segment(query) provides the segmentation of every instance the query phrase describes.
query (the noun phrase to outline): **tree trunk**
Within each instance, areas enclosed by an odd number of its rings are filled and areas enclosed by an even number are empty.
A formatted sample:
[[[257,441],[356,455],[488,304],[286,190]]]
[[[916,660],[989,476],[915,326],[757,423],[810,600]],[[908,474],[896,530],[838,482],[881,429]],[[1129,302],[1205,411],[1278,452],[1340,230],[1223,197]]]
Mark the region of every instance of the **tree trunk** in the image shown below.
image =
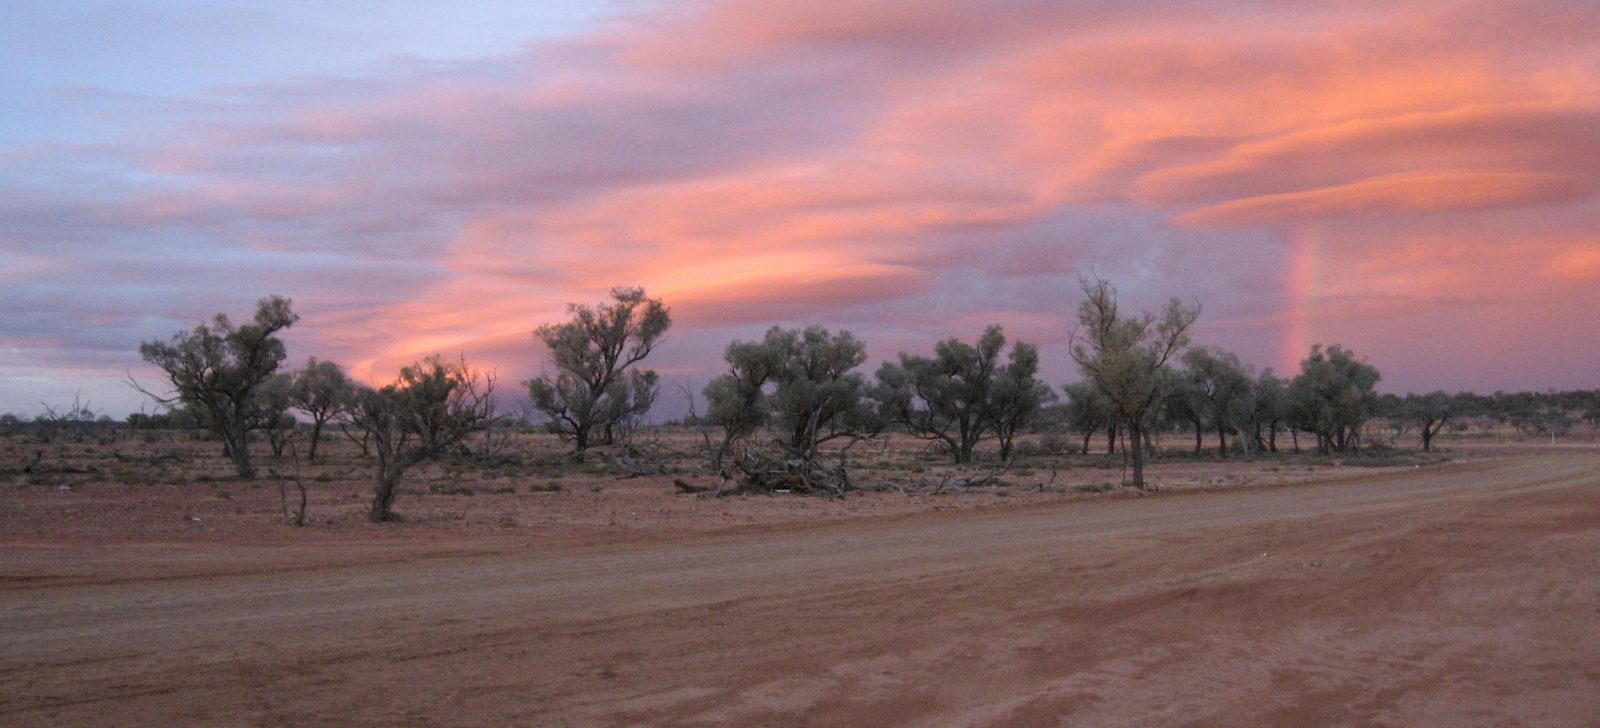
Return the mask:
[[[1108,426],[1107,435],[1107,454],[1114,454],[1116,451],[1118,436],[1120,430],[1119,423],[1114,422]]]
[[[1089,454],[1092,438],[1096,430],[1091,429],[1086,432],[1083,439],[1082,453],[1085,455]]]
[[[1145,484],[1143,474],[1143,448],[1138,446],[1143,430],[1134,422],[1129,424],[1129,441],[1135,445],[1126,449],[1130,451],[1132,466],[1132,483],[1138,490],[1145,490]]]
[[[1217,426],[1217,431],[1219,446],[1218,453],[1220,458],[1227,458],[1227,449],[1226,430],[1225,426],[1220,421]]]
[[[1192,423],[1194,427],[1195,435],[1194,455],[1198,456],[1202,454],[1203,450],[1203,436],[1204,428],[1202,423],[1197,417]]]
[[[959,442],[954,444],[953,453],[956,464],[967,464],[971,462],[974,443],[973,443],[964,438]]]
[[[386,522],[392,517],[392,504],[397,494],[403,473],[403,469],[395,467],[381,469],[374,500],[369,513],[369,520],[373,522]]]
[[[254,472],[246,442],[246,434],[230,430],[219,433],[224,441],[224,448],[235,467],[238,477],[245,479],[253,479]]]
[[[320,435],[325,421],[320,419],[316,419],[312,430],[310,444],[308,450],[308,462],[315,462]]]

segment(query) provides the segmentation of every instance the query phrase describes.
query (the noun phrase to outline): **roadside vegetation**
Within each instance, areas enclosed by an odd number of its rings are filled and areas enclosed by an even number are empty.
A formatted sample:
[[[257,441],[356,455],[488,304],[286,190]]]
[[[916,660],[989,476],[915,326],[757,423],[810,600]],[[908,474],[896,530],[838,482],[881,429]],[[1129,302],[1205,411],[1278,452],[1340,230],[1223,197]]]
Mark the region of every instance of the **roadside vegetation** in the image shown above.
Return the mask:
[[[525,381],[520,398],[497,391],[495,374],[435,355],[402,368],[389,383],[374,387],[351,379],[337,363],[312,356],[292,369],[280,334],[299,320],[287,298],[263,298],[247,324],[234,325],[225,313],[165,341],[145,342],[138,354],[164,374],[161,384],[131,381],[156,407],[115,422],[88,403],[46,404],[37,416],[0,415],[0,434],[11,446],[2,473],[21,485],[101,482],[251,482],[261,471],[278,484],[283,519],[297,525],[307,523],[307,493],[323,483],[365,478],[370,485],[367,517],[376,522],[398,518],[408,473],[431,463],[423,494],[558,493],[577,481],[646,477],[669,483],[673,492],[704,497],[762,493],[839,496],[868,491],[939,495],[1005,485],[1079,493],[1155,487],[1163,465],[1240,459],[1285,468],[1331,464],[1425,464],[1449,457],[1433,452],[1450,438],[1595,439],[1600,433],[1600,391],[1381,395],[1379,370],[1345,347],[1314,345],[1291,377],[1247,365],[1231,352],[1191,343],[1190,331],[1201,315],[1200,303],[1174,300],[1156,312],[1128,312],[1107,280],[1085,279],[1070,351],[1082,379],[1053,385],[1039,379],[1039,349],[992,324],[970,340],[953,336],[865,371],[866,345],[849,331],[772,327],[759,340],[730,342],[724,353],[727,370],[696,393],[680,387],[690,414],[674,423],[650,424],[647,417],[660,395],[660,376],[644,366],[671,328],[671,309],[639,288],[614,288],[607,302],[569,306],[569,320],[539,326],[532,334],[548,351],[548,373]]]

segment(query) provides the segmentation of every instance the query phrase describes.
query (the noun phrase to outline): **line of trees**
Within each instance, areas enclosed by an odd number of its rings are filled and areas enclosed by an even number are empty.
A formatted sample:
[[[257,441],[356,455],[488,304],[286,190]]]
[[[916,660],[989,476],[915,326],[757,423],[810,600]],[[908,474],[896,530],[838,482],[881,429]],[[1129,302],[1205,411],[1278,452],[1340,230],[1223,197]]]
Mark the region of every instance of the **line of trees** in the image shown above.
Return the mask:
[[[1216,437],[1217,453],[1279,451],[1279,434],[1288,434],[1296,451],[1304,433],[1322,454],[1362,448],[1366,422],[1376,417],[1415,425],[1424,451],[1453,418],[1493,415],[1525,432],[1565,431],[1575,411],[1600,428],[1600,392],[1379,396],[1379,371],[1342,346],[1314,346],[1294,377],[1284,381],[1269,368],[1258,373],[1226,350],[1190,346],[1190,331],[1201,314],[1200,304],[1173,299],[1157,312],[1128,313],[1119,306],[1116,290],[1105,280],[1085,278],[1070,353],[1084,379],[1063,386],[1064,402],[1039,377],[1039,349],[1029,342],[1009,342],[1001,325],[991,325],[970,343],[955,337],[936,342],[930,355],[903,352],[880,366],[870,381],[859,369],[867,360],[865,344],[848,331],[773,327],[758,341],[732,341],[723,353],[728,369],[702,389],[708,412],[697,420],[718,433],[705,439],[711,469],[725,474],[736,453],[746,457],[761,433],[770,431],[776,454],[758,463],[798,462],[810,469],[824,443],[851,444],[893,429],[927,441],[960,465],[972,463],[983,444],[994,442],[1000,461],[1010,460],[1019,434],[1058,425],[1082,433],[1085,453],[1096,433],[1105,433],[1108,452],[1122,445],[1132,464],[1132,485],[1143,488],[1145,455],[1154,451],[1154,434],[1183,427],[1194,432],[1194,452],[1203,453],[1208,432]],[[307,458],[315,460],[327,426],[336,426],[376,460],[372,520],[387,520],[406,469],[459,447],[471,435],[506,419],[494,409],[494,375],[432,356],[402,368],[392,383],[377,388],[352,380],[335,362],[310,358],[302,369],[279,371],[287,355],[279,335],[299,320],[285,297],[261,299],[249,324],[235,325],[223,314],[167,340],[142,343],[139,355],[164,373],[169,390],[158,394],[129,379],[167,411],[129,416],[129,425],[201,427],[216,434],[240,478],[252,478],[251,433],[262,432],[277,456],[296,437],[308,438]],[[672,323],[670,308],[638,287],[618,287],[601,305],[569,305],[569,321],[539,326],[532,335],[545,345],[554,371],[525,381],[528,410],[581,459],[592,449],[624,444],[652,407],[659,393],[659,375],[640,366],[663,340]],[[309,428],[300,428],[295,411],[309,418]]]

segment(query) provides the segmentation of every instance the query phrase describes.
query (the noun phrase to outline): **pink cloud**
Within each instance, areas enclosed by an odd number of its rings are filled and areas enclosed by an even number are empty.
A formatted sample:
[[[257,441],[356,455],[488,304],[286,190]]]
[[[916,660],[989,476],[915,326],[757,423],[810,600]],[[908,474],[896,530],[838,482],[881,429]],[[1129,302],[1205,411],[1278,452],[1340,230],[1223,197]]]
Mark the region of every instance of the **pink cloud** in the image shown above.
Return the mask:
[[[1592,189],[1586,182],[1562,175],[1520,172],[1450,172],[1446,173],[1409,173],[1385,176],[1337,186],[1239,199],[1179,215],[1174,222],[1195,226],[1247,226],[1376,213],[1434,213],[1574,201],[1590,196]]]
[[[778,321],[852,327],[921,349],[908,335],[936,339],[998,321],[1056,347],[1047,329],[1070,320],[1079,272],[1111,274],[1133,299],[1157,302],[1172,294],[1205,298],[1215,340],[1263,363],[1282,349],[1271,333],[1289,324],[1285,286],[1293,235],[1312,228],[1336,251],[1316,270],[1309,323],[1397,365],[1421,365],[1397,352],[1420,331],[1485,322],[1470,338],[1489,347],[1542,347],[1571,361],[1592,352],[1531,322],[1579,323],[1565,307],[1593,300],[1593,192],[1600,182],[1600,15],[1591,2],[1474,3],[1142,4],[1036,2],[815,3],[728,0],[629,10],[590,34],[536,43],[513,55],[450,63],[397,63],[371,75],[244,88],[147,107],[148,127],[117,142],[12,154],[0,176],[0,224],[11,257],[40,256],[77,275],[76,296],[28,279],[0,296],[8,311],[39,312],[32,346],[131,352],[139,339],[222,309],[236,311],[270,287],[305,301],[310,313],[295,342],[378,376],[431,351],[466,351],[522,376],[539,360],[531,329],[562,316],[566,302],[597,302],[612,284],[639,284],[666,298],[696,342]],[[162,302],[140,329],[113,330],[98,314]],[[715,348],[674,362],[684,372],[718,370]],[[1510,355],[1489,353],[1472,383],[1487,382]],[[1543,367],[1538,380],[1571,384],[1578,376]],[[1052,377],[1071,376],[1055,348]],[[1437,344],[1457,355],[1478,344]]]

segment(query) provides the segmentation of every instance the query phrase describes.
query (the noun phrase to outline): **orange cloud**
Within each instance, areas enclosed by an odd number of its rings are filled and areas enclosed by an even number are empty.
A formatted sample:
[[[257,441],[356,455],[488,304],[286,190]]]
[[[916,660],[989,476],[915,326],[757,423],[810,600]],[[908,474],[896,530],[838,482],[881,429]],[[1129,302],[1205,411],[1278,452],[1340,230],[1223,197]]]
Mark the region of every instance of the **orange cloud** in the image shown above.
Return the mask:
[[[1600,282],[1600,241],[1592,241],[1586,243],[1581,247],[1556,256],[1544,267],[1546,275],[1562,281],[1577,283],[1589,283]]]
[[[1445,173],[1414,173],[1391,175],[1333,187],[1239,199],[1186,213],[1174,219],[1179,224],[1193,226],[1247,226],[1376,213],[1436,213],[1579,200],[1591,194],[1590,185],[1567,176],[1539,173],[1473,172]]]
[[[530,330],[563,317],[566,302],[598,302],[614,284],[638,284],[665,298],[698,341],[763,323],[813,321],[896,337],[949,335],[1000,320],[1038,337],[1071,314],[1079,271],[1111,274],[1132,299],[1203,293],[1219,344],[1254,348],[1257,362],[1277,357],[1269,328],[1290,320],[1282,279],[1293,274],[1292,231],[1314,228],[1328,248],[1306,278],[1310,333],[1400,350],[1408,339],[1450,325],[1492,346],[1548,350],[1552,359],[1595,360],[1583,343],[1534,323],[1577,319],[1567,308],[1595,302],[1600,136],[1600,6],[1584,0],[1282,4],[1051,3],[1034,0],[823,3],[714,0],[627,8],[591,34],[532,43],[524,52],[457,63],[404,65],[358,78],[328,78],[179,101],[124,140],[8,155],[0,169],[0,223],[8,260],[48,260],[55,281],[13,274],[0,300],[30,342],[63,341],[60,367],[91,350],[126,359],[141,334],[106,324],[105,311],[150,311],[145,333],[162,334],[219,309],[237,311],[240,281],[281,291],[308,305],[296,344],[382,378],[417,355],[464,350],[525,376],[537,358]],[[673,365],[692,372],[720,369],[713,344]],[[1552,363],[1527,378],[1568,382],[1575,376]],[[1510,355],[1492,354],[1477,368],[1486,382]],[[1461,361],[1470,345],[1438,342]],[[1072,376],[1056,350],[1054,378]]]

